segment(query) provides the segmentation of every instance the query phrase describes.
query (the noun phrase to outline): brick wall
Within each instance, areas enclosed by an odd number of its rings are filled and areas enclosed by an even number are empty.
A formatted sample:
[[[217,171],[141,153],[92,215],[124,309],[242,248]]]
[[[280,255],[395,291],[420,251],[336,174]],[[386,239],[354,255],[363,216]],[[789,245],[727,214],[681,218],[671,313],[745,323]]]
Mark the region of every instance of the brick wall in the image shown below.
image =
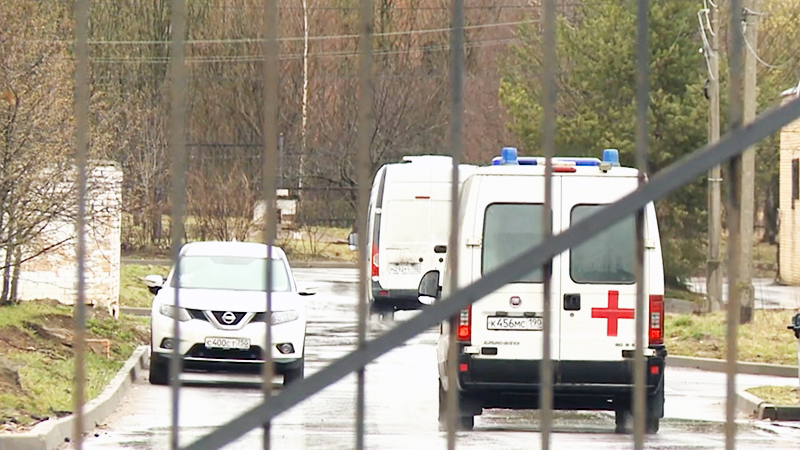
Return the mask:
[[[782,129],[780,136],[779,183],[779,215],[780,219],[779,234],[780,255],[778,263],[781,282],[795,285],[800,284],[800,199],[793,199],[792,174],[792,159],[800,159],[800,118]],[[798,97],[798,91],[796,87],[783,93],[782,105]]]
[[[87,200],[87,210],[90,214],[86,223],[85,294],[87,303],[107,308],[114,314],[118,313],[120,277],[121,209],[122,171],[112,163],[94,168],[88,177],[89,194]],[[48,226],[32,248],[27,248],[25,252],[32,253],[65,240],[64,244],[21,265],[17,296],[22,300],[49,298],[71,305],[77,300],[77,271],[76,224],[62,221]]]

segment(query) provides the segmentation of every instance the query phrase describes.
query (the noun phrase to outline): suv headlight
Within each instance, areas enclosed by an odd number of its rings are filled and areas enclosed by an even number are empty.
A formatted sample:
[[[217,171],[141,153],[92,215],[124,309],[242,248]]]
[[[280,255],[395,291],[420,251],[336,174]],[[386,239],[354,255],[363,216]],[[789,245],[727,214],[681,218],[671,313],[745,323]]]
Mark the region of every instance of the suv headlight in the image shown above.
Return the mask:
[[[271,315],[271,324],[274,325],[280,324],[293,321],[299,319],[299,312],[292,310],[288,311],[283,311],[273,312]]]
[[[182,322],[191,320],[191,317],[186,309],[182,308],[177,308],[172,305],[161,305],[159,309],[160,314],[171,318],[175,318]]]

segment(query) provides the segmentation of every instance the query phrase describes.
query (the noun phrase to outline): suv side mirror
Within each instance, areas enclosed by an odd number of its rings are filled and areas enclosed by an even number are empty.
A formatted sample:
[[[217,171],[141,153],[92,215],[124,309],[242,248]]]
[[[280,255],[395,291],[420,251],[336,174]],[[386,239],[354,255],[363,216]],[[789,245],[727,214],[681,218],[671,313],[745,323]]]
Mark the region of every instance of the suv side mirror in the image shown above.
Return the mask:
[[[420,281],[418,289],[418,298],[421,303],[428,305],[432,304],[437,299],[438,299],[441,293],[441,288],[439,284],[440,274],[438,270],[431,270],[424,274]]]
[[[348,245],[350,250],[353,251],[358,249],[358,233],[354,232],[351,232],[348,236]]]
[[[146,287],[147,287],[151,294],[156,295],[163,285],[165,281],[161,275],[147,275],[144,279],[144,283]]]

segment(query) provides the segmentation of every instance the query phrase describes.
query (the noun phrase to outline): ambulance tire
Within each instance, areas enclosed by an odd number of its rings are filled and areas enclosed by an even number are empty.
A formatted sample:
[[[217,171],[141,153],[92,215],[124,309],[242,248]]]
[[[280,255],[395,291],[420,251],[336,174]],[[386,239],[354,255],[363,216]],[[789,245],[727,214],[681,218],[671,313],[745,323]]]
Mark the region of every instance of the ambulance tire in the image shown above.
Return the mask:
[[[648,396],[647,401],[647,416],[645,424],[645,430],[646,434],[656,434],[659,429],[659,422],[661,417],[663,417],[664,403],[664,396],[663,381],[662,383],[653,395]]]
[[[440,380],[439,379],[438,400],[438,419],[440,431],[446,431],[447,415],[446,409],[447,397],[447,393],[443,388]],[[462,415],[465,413],[462,411],[458,419],[458,429],[464,431],[471,431],[474,427],[474,415]]]

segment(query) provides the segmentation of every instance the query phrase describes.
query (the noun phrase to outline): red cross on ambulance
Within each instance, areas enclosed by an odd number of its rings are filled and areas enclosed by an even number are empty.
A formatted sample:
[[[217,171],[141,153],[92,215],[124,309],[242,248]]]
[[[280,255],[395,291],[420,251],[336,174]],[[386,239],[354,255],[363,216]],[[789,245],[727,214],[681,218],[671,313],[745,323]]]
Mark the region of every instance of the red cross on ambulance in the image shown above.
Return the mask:
[[[607,319],[607,336],[617,336],[618,332],[618,321],[621,319],[634,319],[634,309],[623,308],[619,308],[619,291],[612,291],[614,290],[608,292],[608,306],[605,308],[592,308],[591,313],[591,318],[598,318]]]

